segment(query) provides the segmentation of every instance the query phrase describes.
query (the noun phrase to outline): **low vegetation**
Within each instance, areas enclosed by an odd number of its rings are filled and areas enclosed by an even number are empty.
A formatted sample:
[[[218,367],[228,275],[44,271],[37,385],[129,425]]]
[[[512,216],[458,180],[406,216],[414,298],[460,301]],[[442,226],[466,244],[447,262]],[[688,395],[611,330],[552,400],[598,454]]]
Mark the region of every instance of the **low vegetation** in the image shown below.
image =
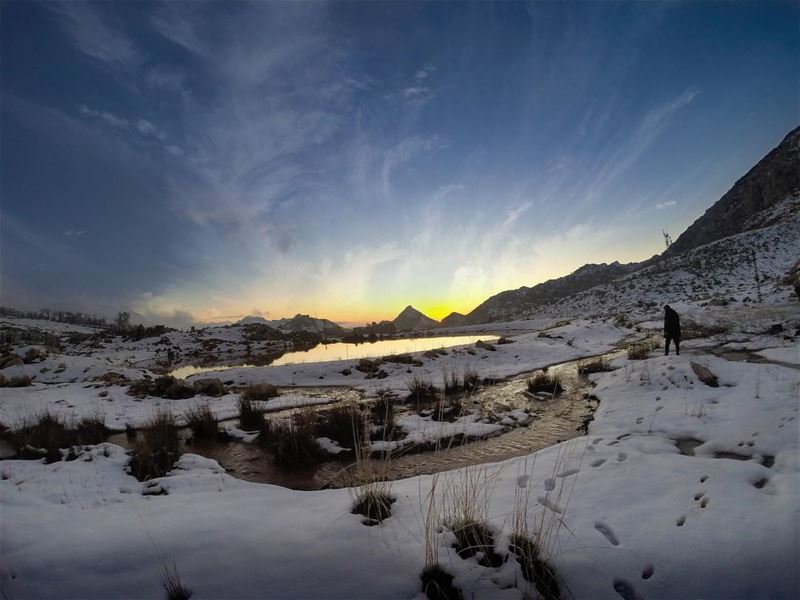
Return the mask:
[[[577,368],[579,375],[586,375],[590,374],[610,371],[612,370],[608,361],[604,357],[592,359],[587,359],[578,363]]]
[[[556,573],[552,566],[541,557],[539,546],[535,540],[520,534],[512,534],[510,541],[509,549],[515,556],[520,566],[524,578],[533,584],[543,600],[560,600],[560,591]]]
[[[179,438],[174,414],[168,410],[157,410],[141,430],[134,447],[133,455],[129,464],[130,473],[141,481],[164,476],[171,470],[179,455]]]
[[[265,444],[271,449],[278,464],[289,467],[306,467],[318,463],[324,456],[323,452],[316,440],[316,415],[313,410],[301,410],[288,419],[281,419],[270,421],[266,429],[263,425],[261,429]]]
[[[61,450],[81,445],[89,445],[101,443],[107,438],[108,433],[101,415],[86,417],[74,422],[68,423],[61,416],[48,412],[44,412],[35,416],[17,430],[7,434],[18,455],[22,458],[40,458],[44,456],[49,463],[61,459]]]
[[[2,374],[0,374],[0,387],[14,388],[25,387],[32,385],[32,377],[25,375],[14,376],[7,378]]]
[[[255,383],[247,386],[242,392],[241,397],[250,402],[257,401],[266,401],[279,395],[279,392],[276,386],[268,383]]]
[[[185,415],[186,425],[192,430],[192,438],[195,442],[213,440],[216,438],[218,432],[216,419],[208,404],[199,404],[188,409]]]
[[[192,595],[192,591],[183,584],[177,570],[175,563],[162,563],[159,573],[160,582],[166,593],[167,600],[189,600]]]
[[[460,373],[456,370],[449,371],[446,369],[443,370],[443,387],[445,395],[457,394],[463,392],[474,392],[479,386],[481,381],[478,373],[474,369],[466,368]]]
[[[407,386],[409,390],[409,394],[407,398],[407,402],[414,403],[419,408],[432,404],[442,392],[428,380],[421,377],[415,376],[408,381]]]
[[[316,424],[316,432],[318,437],[326,437],[337,442],[341,447],[355,448],[361,445],[365,439],[366,433],[366,424],[363,413],[357,404],[341,404],[330,409],[319,412]]]
[[[554,395],[558,395],[564,392],[559,374],[552,374],[546,369],[536,373],[533,377],[527,380],[527,389],[529,393],[535,394],[544,392]]]
[[[263,421],[263,416],[266,410],[258,404],[258,401],[251,399],[251,397],[245,394],[241,394],[237,401],[239,413],[240,428],[248,430],[259,430]]]
[[[630,360],[644,360],[648,358],[651,349],[648,345],[644,344],[634,344],[629,346],[627,352],[627,358]]]
[[[439,563],[435,563],[424,568],[421,575],[422,585],[422,590],[430,600],[464,600],[460,590],[453,586],[453,575],[444,570]]]

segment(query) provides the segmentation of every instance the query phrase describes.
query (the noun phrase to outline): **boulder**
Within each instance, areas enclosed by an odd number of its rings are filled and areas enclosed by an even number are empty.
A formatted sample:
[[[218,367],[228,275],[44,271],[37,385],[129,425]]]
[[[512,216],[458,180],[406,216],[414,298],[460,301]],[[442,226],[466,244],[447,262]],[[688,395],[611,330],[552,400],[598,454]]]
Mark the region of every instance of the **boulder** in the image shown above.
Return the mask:
[[[222,396],[226,393],[226,389],[223,383],[217,378],[204,378],[196,380],[192,383],[195,394],[216,397]]]
[[[718,378],[706,367],[692,361],[691,367],[698,379],[705,384],[711,387],[719,387]]]

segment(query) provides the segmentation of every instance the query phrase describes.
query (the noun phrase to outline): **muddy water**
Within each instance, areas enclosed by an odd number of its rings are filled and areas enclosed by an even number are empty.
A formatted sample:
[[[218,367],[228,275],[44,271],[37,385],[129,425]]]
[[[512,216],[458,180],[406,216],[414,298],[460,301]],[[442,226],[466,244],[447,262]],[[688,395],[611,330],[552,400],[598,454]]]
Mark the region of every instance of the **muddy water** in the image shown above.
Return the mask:
[[[440,450],[423,452],[417,447],[395,457],[389,462],[384,476],[390,480],[453,469],[475,464],[495,462],[527,454],[558,442],[581,435],[580,428],[593,413],[597,403],[587,398],[591,386],[586,378],[579,377],[577,371],[578,361],[570,361],[549,367],[550,372],[559,374],[566,391],[556,398],[535,397],[527,393],[527,373],[483,388],[462,400],[465,412],[480,410],[482,415],[496,423],[498,413],[524,408],[533,416],[529,425],[512,428],[494,437],[468,443],[449,444],[443,439]],[[257,445],[236,440],[220,443],[191,444],[189,430],[182,430],[181,435],[181,450],[216,460],[232,475],[247,481],[275,484],[294,489],[307,490],[353,484],[353,459],[333,459],[307,469],[286,468],[276,464],[270,453]],[[359,397],[353,390],[318,388],[320,393],[334,393],[339,401],[353,401]],[[109,441],[127,447],[133,446],[124,433],[112,436]],[[273,418],[291,414],[291,409],[270,415]],[[605,355],[611,359],[620,353]]]

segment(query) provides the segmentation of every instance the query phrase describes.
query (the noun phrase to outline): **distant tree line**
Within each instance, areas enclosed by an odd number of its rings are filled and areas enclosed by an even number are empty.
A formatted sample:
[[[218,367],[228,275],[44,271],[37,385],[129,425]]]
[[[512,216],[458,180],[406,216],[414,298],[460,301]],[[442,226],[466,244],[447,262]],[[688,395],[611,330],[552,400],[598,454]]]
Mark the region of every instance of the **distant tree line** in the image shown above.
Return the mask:
[[[58,311],[45,308],[35,311],[23,311],[4,306],[0,306],[0,316],[46,320],[64,323],[86,325],[100,327],[106,327],[107,323],[105,318],[80,312],[62,311]]]

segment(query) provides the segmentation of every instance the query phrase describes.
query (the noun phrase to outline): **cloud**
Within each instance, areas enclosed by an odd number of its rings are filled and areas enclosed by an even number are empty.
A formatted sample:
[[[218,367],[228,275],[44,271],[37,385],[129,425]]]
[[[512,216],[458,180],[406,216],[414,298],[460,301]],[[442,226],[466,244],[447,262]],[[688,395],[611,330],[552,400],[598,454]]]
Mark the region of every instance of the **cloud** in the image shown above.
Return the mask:
[[[417,157],[425,153],[441,149],[448,145],[440,136],[423,136],[415,135],[404,138],[397,144],[385,152],[382,165],[382,180],[384,197],[389,198],[391,194],[391,180],[393,173],[403,165],[412,161]]]
[[[109,23],[107,18],[95,9],[98,5],[80,1],[70,2],[50,2],[45,5],[58,16],[61,26],[77,49],[87,55],[108,64],[127,67],[139,62],[140,57],[139,52],[134,44],[123,31]]]
[[[81,230],[68,230],[64,232],[64,235],[68,237],[76,237],[81,236],[85,234],[85,231]]]
[[[149,121],[145,119],[138,119],[136,126],[139,132],[140,133],[145,136],[151,136],[163,141],[167,138],[167,134]]]
[[[661,210],[669,208],[676,206],[677,202],[673,200],[669,200],[671,201],[667,201],[660,203],[656,204],[655,207],[656,210]]]
[[[80,109],[80,113],[87,116],[99,119],[112,127],[123,129],[130,127],[130,122],[126,119],[113,114],[107,111],[91,109],[85,105],[81,105]]]

